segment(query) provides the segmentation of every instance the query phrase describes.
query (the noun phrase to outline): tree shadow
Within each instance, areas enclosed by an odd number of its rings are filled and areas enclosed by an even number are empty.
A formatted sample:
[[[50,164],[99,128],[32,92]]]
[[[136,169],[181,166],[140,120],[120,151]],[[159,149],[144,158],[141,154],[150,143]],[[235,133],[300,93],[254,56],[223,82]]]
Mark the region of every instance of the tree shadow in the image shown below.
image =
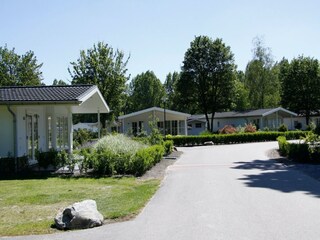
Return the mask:
[[[269,160],[254,160],[250,162],[236,162],[237,166],[232,167],[232,169],[243,170],[260,170],[260,173],[255,172],[254,174],[246,174],[244,177],[237,179],[245,182],[246,186],[250,187],[259,188],[267,188],[283,192],[284,193],[290,193],[300,191],[318,198],[320,198],[320,182],[305,172],[301,171],[295,166],[286,166],[280,163],[281,159],[271,159]],[[320,175],[320,172],[317,174]]]

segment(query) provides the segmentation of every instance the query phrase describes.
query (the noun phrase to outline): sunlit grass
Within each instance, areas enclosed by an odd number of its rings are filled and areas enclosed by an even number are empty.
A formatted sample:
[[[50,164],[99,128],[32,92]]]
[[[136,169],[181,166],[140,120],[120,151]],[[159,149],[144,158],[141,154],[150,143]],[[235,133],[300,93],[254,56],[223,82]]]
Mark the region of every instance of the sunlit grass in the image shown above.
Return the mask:
[[[89,178],[50,178],[46,179],[26,180],[6,180],[0,181],[0,236],[50,233],[58,231],[50,227],[54,222],[53,220],[59,210],[75,202],[87,199],[94,199],[97,203],[98,209],[103,215],[105,219],[109,219],[120,218],[137,214],[155,192],[159,185],[159,180],[140,181],[133,178],[123,178],[119,179],[111,178],[101,178],[97,179]]]

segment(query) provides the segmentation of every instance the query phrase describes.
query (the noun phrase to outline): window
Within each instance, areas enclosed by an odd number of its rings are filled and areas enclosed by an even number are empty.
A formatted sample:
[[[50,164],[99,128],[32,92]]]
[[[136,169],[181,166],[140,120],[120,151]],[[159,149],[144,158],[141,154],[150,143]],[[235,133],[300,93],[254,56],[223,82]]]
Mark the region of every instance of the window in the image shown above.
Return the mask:
[[[139,127],[138,132],[142,132],[143,130],[143,121],[139,121]]]
[[[56,135],[56,144],[57,149],[68,149],[68,118],[66,117],[57,117],[56,120],[56,130],[57,128]]]
[[[137,135],[138,125],[137,127],[137,122],[132,122],[132,132],[135,137]]]
[[[47,138],[48,150],[52,148],[52,121],[51,116],[48,116],[47,121]]]
[[[172,129],[171,134],[174,135],[178,135],[178,121],[174,120],[173,122],[172,120]]]
[[[163,127],[163,122],[161,121],[162,122],[157,122],[157,126],[160,132],[163,133],[164,132]]]
[[[202,128],[202,123],[195,123],[195,128]]]

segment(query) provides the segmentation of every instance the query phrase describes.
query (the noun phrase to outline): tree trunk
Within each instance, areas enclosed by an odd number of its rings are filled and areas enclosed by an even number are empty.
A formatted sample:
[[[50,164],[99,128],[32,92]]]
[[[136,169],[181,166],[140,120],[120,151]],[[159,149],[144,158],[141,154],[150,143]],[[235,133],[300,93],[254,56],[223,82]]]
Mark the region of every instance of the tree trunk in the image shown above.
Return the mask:
[[[213,124],[215,113],[216,112],[212,112],[211,121],[211,131],[213,134]]]
[[[209,117],[207,112],[205,112],[205,115],[207,123],[207,130],[211,132],[212,132],[210,122]]]
[[[309,125],[310,117],[310,112],[308,109],[306,112],[306,125],[308,126]]]

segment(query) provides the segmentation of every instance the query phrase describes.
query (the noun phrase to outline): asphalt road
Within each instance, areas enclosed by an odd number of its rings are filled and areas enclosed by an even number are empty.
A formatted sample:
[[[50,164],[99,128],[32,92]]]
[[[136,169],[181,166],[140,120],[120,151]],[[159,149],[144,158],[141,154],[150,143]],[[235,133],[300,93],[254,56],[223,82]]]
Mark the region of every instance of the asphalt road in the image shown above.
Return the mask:
[[[88,230],[66,232],[50,235],[17,237],[13,239],[75,239],[80,240],[85,239],[122,240],[126,239],[149,240],[186,240],[190,239],[231,240],[265,240],[279,239],[315,240],[320,238],[320,182],[299,171],[286,167],[276,161],[268,159],[266,152],[270,149],[278,147],[276,142],[262,143],[184,148],[178,148],[185,153],[176,163],[168,168],[166,177],[161,187],[139,216],[133,220],[126,222],[112,224]]]

